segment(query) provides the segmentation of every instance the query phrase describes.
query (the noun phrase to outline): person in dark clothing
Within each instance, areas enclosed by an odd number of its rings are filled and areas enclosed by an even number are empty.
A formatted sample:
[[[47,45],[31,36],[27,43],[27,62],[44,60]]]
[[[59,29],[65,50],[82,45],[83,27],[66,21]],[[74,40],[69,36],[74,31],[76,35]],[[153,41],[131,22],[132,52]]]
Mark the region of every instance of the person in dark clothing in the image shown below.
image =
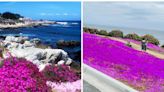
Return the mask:
[[[143,39],[141,43],[141,49],[145,51],[147,50],[147,43],[145,39]]]

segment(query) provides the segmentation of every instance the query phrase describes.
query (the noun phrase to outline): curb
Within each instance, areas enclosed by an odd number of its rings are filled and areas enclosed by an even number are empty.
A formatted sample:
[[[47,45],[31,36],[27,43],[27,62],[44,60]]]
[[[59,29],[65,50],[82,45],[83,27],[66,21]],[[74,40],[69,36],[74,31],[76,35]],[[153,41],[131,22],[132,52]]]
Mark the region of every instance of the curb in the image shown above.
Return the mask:
[[[102,92],[140,92],[130,87],[115,79],[109,76],[108,76],[105,74],[101,72],[100,72],[97,70],[85,64],[83,64],[83,76],[84,80],[98,89]]]

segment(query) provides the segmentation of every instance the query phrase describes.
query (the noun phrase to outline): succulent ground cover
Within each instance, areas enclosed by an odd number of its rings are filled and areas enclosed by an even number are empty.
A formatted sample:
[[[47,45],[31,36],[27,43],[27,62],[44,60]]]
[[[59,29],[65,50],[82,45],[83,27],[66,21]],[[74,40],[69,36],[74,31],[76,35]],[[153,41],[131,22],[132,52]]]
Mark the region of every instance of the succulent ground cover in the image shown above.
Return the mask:
[[[35,66],[32,62],[25,60],[27,59],[12,57],[10,53],[5,53],[7,54],[7,58],[5,60],[4,58],[0,58],[0,92],[53,92],[52,89],[57,91],[54,92],[80,92],[81,89],[80,84],[80,75],[71,69],[70,66],[66,65],[58,65],[58,66],[54,64],[46,66],[44,70],[40,72],[36,65]]]
[[[0,92],[31,92],[51,92],[48,90],[50,90],[46,83],[45,77],[41,74],[36,66],[30,62],[24,59],[20,59],[12,57],[13,58],[8,58],[3,60],[3,61],[0,61],[1,63],[3,62],[3,64],[0,69]]]
[[[77,73],[76,75],[76,72],[72,71],[69,66],[65,65],[56,66],[54,65],[48,65],[50,66],[46,66],[46,67],[42,72],[46,78],[47,80],[60,83],[63,82],[73,82],[80,79],[80,77]]]
[[[162,60],[146,53],[143,51],[138,51],[134,49],[127,46],[123,43],[106,38],[101,37],[94,34],[83,33],[84,39],[84,63],[108,75],[142,92],[164,92],[164,60]]]

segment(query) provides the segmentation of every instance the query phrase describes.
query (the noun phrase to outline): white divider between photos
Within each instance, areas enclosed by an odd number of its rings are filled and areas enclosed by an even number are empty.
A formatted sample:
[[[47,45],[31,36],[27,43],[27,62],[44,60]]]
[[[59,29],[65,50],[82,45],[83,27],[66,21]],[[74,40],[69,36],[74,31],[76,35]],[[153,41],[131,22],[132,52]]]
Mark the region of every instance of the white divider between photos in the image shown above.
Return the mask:
[[[140,92],[130,87],[115,79],[106,75],[101,72],[100,72],[97,70],[85,64],[83,64],[83,79],[90,84],[98,89],[102,92]]]

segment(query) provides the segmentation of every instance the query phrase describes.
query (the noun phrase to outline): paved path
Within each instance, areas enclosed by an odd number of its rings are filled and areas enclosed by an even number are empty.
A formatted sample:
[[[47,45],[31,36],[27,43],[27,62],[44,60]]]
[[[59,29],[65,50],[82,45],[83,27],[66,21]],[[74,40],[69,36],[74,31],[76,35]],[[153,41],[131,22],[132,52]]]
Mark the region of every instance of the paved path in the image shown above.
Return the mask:
[[[85,90],[84,88],[84,92],[138,92],[138,91],[123,83],[103,73],[85,64],[83,64],[83,78],[86,84],[86,81],[89,85],[90,84]],[[84,83],[84,87],[86,87],[85,85]],[[92,89],[93,87],[93,91]],[[92,88],[89,88],[90,87]],[[94,91],[95,90],[97,91]]]
[[[100,91],[96,88],[87,82],[85,81],[83,81],[83,92],[102,92]]]

